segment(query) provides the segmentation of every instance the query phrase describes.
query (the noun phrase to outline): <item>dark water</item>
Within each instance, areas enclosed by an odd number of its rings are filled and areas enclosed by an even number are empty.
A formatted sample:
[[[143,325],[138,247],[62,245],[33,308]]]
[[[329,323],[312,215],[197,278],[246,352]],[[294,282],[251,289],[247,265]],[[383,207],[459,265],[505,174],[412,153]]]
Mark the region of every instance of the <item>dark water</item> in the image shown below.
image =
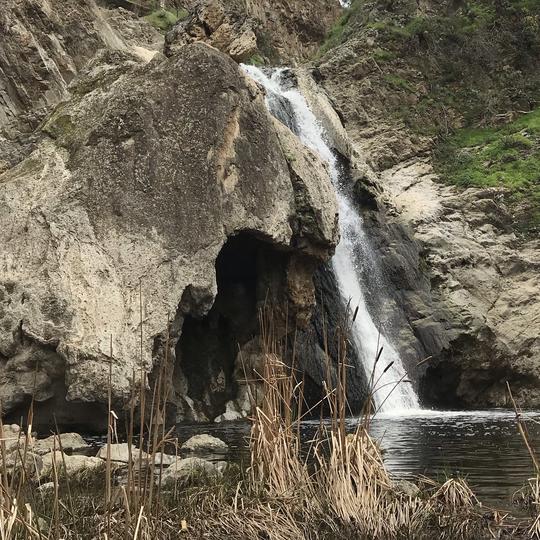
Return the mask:
[[[456,412],[426,411],[395,415],[381,415],[373,419],[370,432],[380,443],[384,451],[384,460],[391,474],[397,478],[414,479],[421,475],[440,480],[457,475],[465,477],[479,498],[484,504],[505,509],[511,508],[511,495],[533,476],[533,466],[526,448],[519,434],[513,412],[498,410]],[[230,444],[233,457],[239,460],[248,459],[247,442],[250,426],[246,423],[231,423],[188,426],[178,425],[178,433],[181,441],[196,433],[209,433],[221,438]],[[532,446],[540,453],[540,412],[525,413]],[[302,426],[303,437],[307,440],[316,430],[318,423],[305,422]],[[356,426],[357,420],[351,419],[348,423],[351,430]]]

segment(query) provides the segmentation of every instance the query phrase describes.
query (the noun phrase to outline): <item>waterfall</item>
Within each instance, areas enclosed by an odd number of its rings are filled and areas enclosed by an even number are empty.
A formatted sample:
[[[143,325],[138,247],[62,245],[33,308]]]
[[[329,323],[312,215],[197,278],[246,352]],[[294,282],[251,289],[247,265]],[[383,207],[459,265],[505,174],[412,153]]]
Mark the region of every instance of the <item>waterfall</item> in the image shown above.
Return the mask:
[[[362,260],[359,256],[359,251],[365,255],[374,258],[373,250],[366,235],[362,219],[343,187],[342,180],[335,154],[325,140],[325,131],[309,107],[305,97],[295,88],[287,88],[282,77],[287,69],[281,68],[268,71],[268,75],[257,67],[242,65],[244,71],[266,89],[266,104],[271,113],[290,128],[305,145],[317,153],[329,166],[331,178],[336,191],[340,215],[340,228],[341,238],[331,262],[344,305],[351,305],[353,310],[358,307],[356,318],[352,325],[352,339],[368,379],[375,382],[374,401],[377,409],[383,412],[393,412],[405,409],[419,408],[418,399],[411,384],[406,380],[407,376],[398,352],[378,328],[369,312],[360,275]],[[383,352],[377,363],[377,352],[382,348]]]

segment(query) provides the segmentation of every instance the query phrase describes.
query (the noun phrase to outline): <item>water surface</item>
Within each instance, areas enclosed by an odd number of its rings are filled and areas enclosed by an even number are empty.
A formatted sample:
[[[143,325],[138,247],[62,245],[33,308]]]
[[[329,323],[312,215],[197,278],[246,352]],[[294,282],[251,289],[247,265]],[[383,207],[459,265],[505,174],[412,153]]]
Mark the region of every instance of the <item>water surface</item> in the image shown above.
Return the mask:
[[[380,443],[384,452],[384,462],[394,477],[414,480],[420,475],[440,480],[457,475],[465,477],[479,498],[484,504],[503,509],[510,509],[512,494],[533,476],[533,466],[526,448],[518,432],[514,413],[506,410],[472,411],[428,411],[422,410],[378,415],[372,421],[370,432]],[[248,459],[249,422],[178,426],[178,433],[181,441],[196,433],[209,433],[223,439],[230,445],[233,459],[240,461]],[[540,411],[525,413],[532,446],[540,453]],[[302,438],[307,441],[317,428],[319,422],[303,422],[302,427]],[[349,419],[347,423],[351,431],[355,428],[358,419]]]

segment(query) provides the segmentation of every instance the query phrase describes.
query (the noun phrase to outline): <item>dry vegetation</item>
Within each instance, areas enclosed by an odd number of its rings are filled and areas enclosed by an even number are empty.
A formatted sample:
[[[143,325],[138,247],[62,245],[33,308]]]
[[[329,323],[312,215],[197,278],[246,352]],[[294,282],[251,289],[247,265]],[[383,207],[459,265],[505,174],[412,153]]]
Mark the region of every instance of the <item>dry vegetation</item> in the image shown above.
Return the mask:
[[[161,421],[166,400],[162,374],[154,384],[153,398],[147,406],[150,413],[147,421],[132,410],[128,441],[134,458],[126,470],[120,471],[111,458],[110,446],[116,434],[115,417],[111,410],[106,457],[101,468],[67,476],[62,460],[53,460],[46,491],[35,472],[35,464],[30,450],[31,424],[19,434],[15,453],[7,453],[14,441],[7,440],[2,425],[0,500],[0,536],[2,540],[21,539],[100,538],[167,539],[180,538],[296,540],[300,539],[423,538],[459,539],[540,537],[540,494],[538,476],[525,496],[533,512],[531,519],[518,522],[482,506],[463,479],[448,479],[443,485],[425,479],[415,494],[404,494],[388,474],[378,444],[369,436],[367,421],[360,422],[352,434],[345,431],[347,367],[341,360],[337,383],[326,394],[331,418],[321,423],[317,436],[306,446],[300,437],[300,422],[302,418],[302,382],[295,379],[294,370],[284,363],[280,342],[275,336],[271,319],[262,313],[262,339],[267,360],[261,376],[265,399],[253,410],[250,466],[245,472],[231,464],[220,477],[193,474],[187,483],[163,483],[163,467],[154,465],[156,456],[171,439]],[[141,459],[136,459],[135,432],[138,423],[144,426],[138,445],[150,451]],[[341,337],[343,359],[347,341]]]

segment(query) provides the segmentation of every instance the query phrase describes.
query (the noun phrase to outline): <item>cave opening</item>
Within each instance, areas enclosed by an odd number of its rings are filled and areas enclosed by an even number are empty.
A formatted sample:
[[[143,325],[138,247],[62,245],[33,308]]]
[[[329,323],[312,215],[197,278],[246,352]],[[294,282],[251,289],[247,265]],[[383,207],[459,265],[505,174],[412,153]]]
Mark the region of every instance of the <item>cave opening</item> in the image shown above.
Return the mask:
[[[210,421],[225,411],[227,402],[236,398],[238,388],[235,378],[235,364],[239,349],[259,333],[258,310],[267,297],[279,290],[283,278],[287,255],[277,250],[273,246],[249,233],[241,233],[228,239],[217,257],[216,266],[217,293],[213,306],[205,316],[197,317],[189,314],[185,317],[180,338],[176,347],[178,365],[187,381],[187,395],[197,406],[205,417]]]

